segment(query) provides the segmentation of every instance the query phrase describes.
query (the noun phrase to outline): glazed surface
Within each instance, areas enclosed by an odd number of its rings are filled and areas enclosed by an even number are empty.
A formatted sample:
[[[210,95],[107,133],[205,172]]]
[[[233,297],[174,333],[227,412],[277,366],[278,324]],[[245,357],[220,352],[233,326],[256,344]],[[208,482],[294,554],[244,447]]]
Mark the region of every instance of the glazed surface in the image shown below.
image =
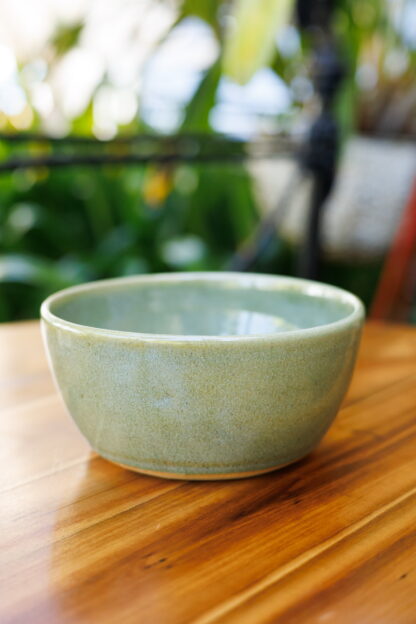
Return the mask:
[[[318,443],[334,419],[351,378],[360,336],[362,316],[348,293],[298,280],[231,275],[208,274],[208,277],[164,278],[116,280],[76,289],[55,297],[44,314],[43,331],[54,374],[66,405],[79,428],[95,450],[110,460],[140,470],[184,476],[205,475],[209,477],[262,471],[295,461],[309,453]],[[257,336],[245,330],[243,335],[203,336],[188,340],[179,333],[170,340],[162,335],[122,333],[120,327],[131,330],[133,325],[149,331],[164,324],[167,331],[180,331],[179,322],[191,333],[224,328],[224,312],[232,304],[240,312],[251,304],[255,315],[285,314],[285,323],[309,323],[306,330],[271,331]],[[116,333],[89,329],[88,322],[96,323],[100,314],[108,320],[117,317]],[[325,317],[329,324],[309,327]],[[189,321],[185,312],[189,308]]]

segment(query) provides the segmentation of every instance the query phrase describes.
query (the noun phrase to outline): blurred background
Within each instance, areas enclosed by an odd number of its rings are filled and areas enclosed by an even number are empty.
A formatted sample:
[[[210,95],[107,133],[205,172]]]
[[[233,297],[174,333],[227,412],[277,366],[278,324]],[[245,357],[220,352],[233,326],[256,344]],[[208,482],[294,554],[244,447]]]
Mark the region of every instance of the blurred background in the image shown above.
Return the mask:
[[[0,0],[0,322],[37,317],[40,303],[51,292],[70,285],[99,278],[161,271],[234,269],[313,277],[349,289],[363,298],[371,317],[416,323],[416,0],[111,0]]]

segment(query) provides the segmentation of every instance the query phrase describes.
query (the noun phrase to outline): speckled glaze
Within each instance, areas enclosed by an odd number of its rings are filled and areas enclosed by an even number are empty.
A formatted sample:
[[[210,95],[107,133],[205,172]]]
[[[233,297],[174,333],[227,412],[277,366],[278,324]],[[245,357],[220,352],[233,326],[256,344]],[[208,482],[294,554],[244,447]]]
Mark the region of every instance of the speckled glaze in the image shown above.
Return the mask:
[[[291,463],[305,456],[317,445],[334,419],[349,383],[354,365],[364,313],[362,304],[354,295],[330,286],[293,278],[237,273],[174,273],[163,275],[141,276],[101,281],[64,290],[48,298],[42,305],[42,329],[53,373],[69,412],[93,448],[105,458],[134,470],[173,478],[208,479],[249,476]]]

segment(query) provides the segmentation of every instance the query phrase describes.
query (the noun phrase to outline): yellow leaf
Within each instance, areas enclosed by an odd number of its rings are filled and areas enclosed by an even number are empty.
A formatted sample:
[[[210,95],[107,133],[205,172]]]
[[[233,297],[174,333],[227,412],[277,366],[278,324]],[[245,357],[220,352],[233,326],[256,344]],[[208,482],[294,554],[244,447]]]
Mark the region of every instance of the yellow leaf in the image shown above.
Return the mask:
[[[272,58],[275,46],[275,37],[278,30],[288,22],[293,4],[293,0],[235,0],[233,14],[234,19],[225,39],[223,61],[224,73],[233,80],[241,84],[247,83],[256,71],[268,63]]]
[[[165,201],[172,188],[172,176],[171,171],[163,168],[149,171],[144,183],[143,194],[145,200],[151,207],[157,207]]]

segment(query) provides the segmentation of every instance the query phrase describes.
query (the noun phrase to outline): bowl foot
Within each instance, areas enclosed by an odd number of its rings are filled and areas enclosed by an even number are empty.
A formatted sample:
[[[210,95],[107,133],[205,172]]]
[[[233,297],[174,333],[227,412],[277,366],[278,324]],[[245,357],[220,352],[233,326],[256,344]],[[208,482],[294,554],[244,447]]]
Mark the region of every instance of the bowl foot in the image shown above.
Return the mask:
[[[211,481],[218,480],[224,480],[241,479],[260,475],[280,469],[299,461],[300,457],[294,460],[286,463],[280,464],[264,469],[241,472],[234,472],[213,474],[211,473],[192,474],[160,471],[144,469],[105,458],[112,463],[128,470],[151,476],[168,479],[183,480]]]

